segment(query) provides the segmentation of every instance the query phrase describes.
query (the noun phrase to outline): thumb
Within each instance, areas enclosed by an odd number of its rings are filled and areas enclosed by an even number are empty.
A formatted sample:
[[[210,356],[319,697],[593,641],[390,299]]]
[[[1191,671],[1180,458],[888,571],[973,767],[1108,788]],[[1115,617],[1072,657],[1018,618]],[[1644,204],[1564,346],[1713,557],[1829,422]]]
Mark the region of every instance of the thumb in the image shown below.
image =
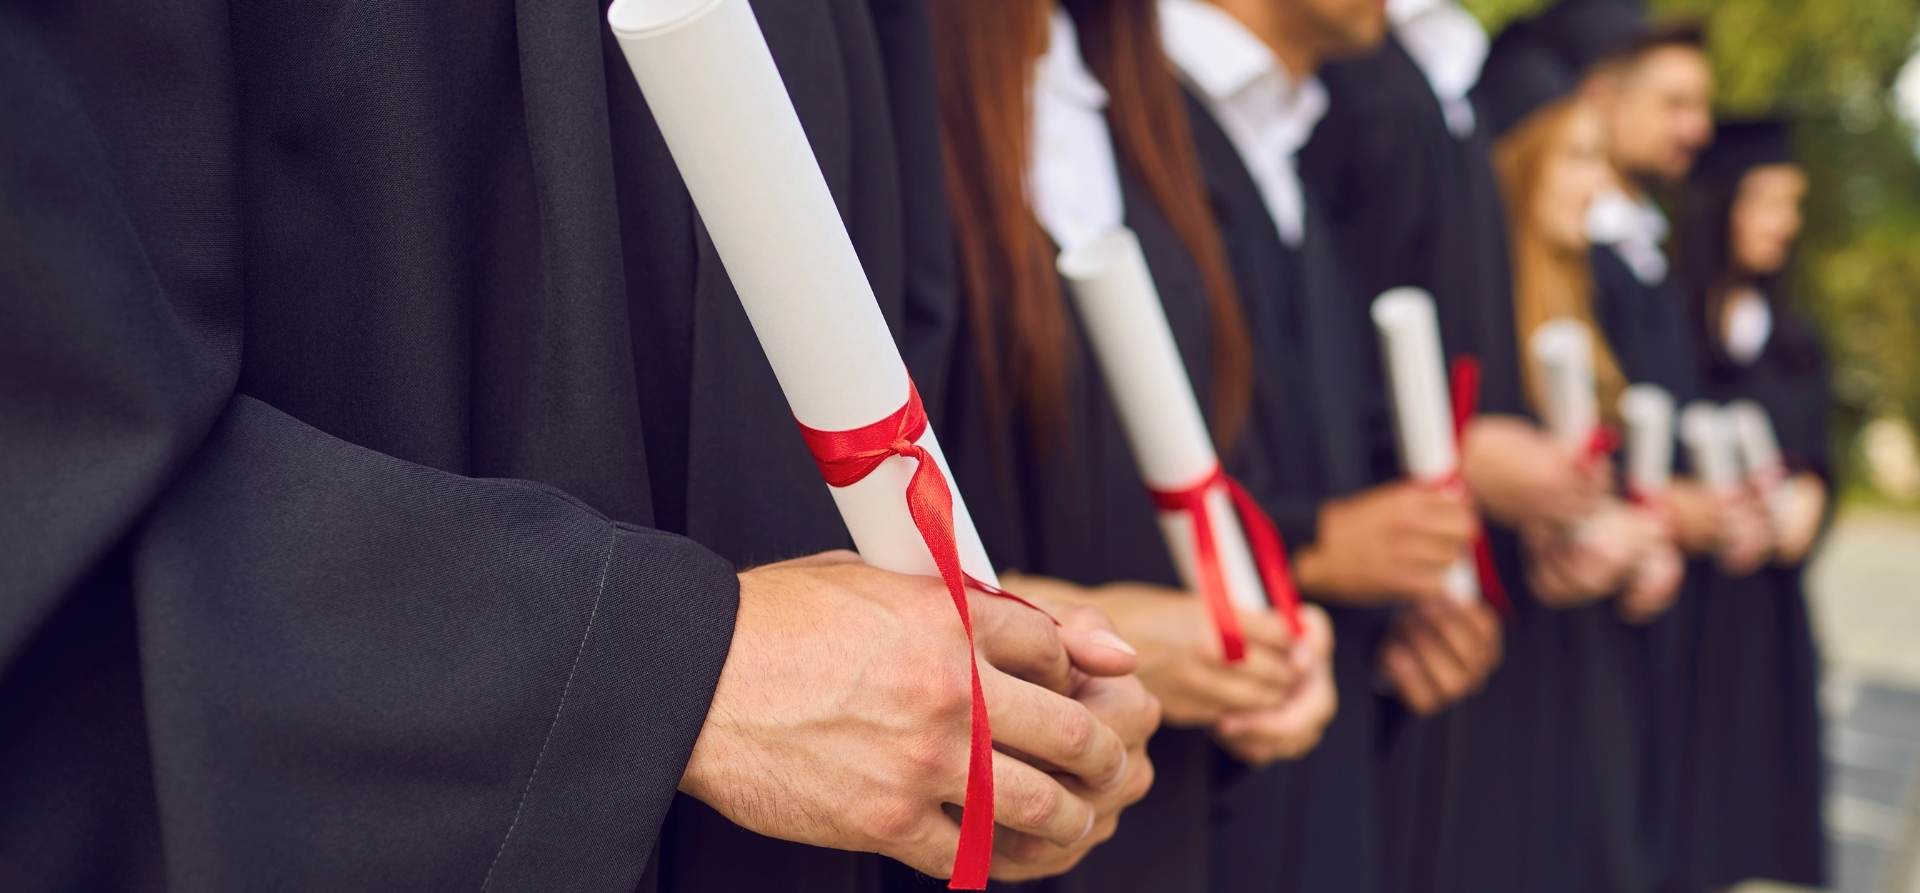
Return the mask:
[[[1060,639],[1074,667],[1092,676],[1123,676],[1134,672],[1138,665],[1137,650],[1118,635],[1105,613],[1095,608],[1079,606],[1058,615]]]

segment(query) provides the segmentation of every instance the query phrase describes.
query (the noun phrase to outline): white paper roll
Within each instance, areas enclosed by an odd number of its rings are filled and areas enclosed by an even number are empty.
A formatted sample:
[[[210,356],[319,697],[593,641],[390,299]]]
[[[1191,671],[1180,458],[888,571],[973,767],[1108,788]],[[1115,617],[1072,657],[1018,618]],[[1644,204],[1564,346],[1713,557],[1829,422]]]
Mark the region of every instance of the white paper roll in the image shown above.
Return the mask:
[[[1665,389],[1653,384],[1635,384],[1625,389],[1619,401],[1619,409],[1626,431],[1626,473],[1628,486],[1632,491],[1647,494],[1657,494],[1667,489],[1671,479],[1674,445],[1674,400]]]
[[[1103,233],[1063,252],[1057,260],[1093,347],[1143,479],[1152,490],[1179,490],[1195,485],[1218,466],[1218,458],[1158,294],[1135,234],[1123,227]],[[1269,606],[1258,571],[1226,487],[1222,484],[1209,489],[1205,503],[1231,600],[1242,609],[1264,609]],[[1199,588],[1192,518],[1181,512],[1161,512],[1159,521],[1188,588]]]
[[[1421,289],[1405,287],[1386,291],[1372,303],[1371,314],[1378,333],[1386,369],[1402,466],[1409,476],[1419,481],[1438,482],[1452,478],[1459,468],[1446,367],[1433,298]],[[1480,591],[1472,563],[1464,558],[1448,571],[1449,588],[1460,598],[1478,598]]]
[[[1564,317],[1541,324],[1529,338],[1528,354],[1538,380],[1543,383],[1543,415],[1555,438],[1572,449],[1585,449],[1600,423],[1593,368],[1592,334],[1588,326],[1579,320]]]
[[[1732,421],[1720,406],[1707,401],[1695,401],[1687,405],[1680,415],[1681,440],[1685,443],[1696,476],[1707,486],[1723,491],[1735,490],[1741,486],[1741,473]]]
[[[907,399],[910,379],[747,0],[616,0],[607,17],[797,420],[816,430],[847,430],[873,423],[898,411]],[[903,494],[917,463],[896,456],[856,485],[830,490],[861,555],[871,564],[897,572],[934,575],[938,572],[907,511]],[[957,488],[953,494],[956,533],[963,566],[974,577],[993,584],[997,579]],[[918,442],[933,455],[952,484],[951,472],[930,426]]]
[[[1765,408],[1757,402],[1749,400],[1735,400],[1725,408],[1735,433],[1739,455],[1749,481],[1758,489],[1770,512],[1777,521],[1784,522],[1796,514],[1798,491],[1785,485],[1788,474],[1775,429]]]

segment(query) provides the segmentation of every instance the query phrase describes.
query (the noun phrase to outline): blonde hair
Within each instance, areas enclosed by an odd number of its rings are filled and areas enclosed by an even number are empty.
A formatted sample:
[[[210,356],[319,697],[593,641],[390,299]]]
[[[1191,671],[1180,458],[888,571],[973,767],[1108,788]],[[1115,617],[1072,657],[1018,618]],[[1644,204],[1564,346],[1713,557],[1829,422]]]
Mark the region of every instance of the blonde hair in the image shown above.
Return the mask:
[[[1551,161],[1561,145],[1579,107],[1577,99],[1567,97],[1535,112],[1495,143],[1494,164],[1504,197],[1511,236],[1516,331],[1519,338],[1522,374],[1529,402],[1538,413],[1543,407],[1545,387],[1528,359],[1527,343],[1538,326],[1555,319],[1571,318],[1585,325],[1592,335],[1595,382],[1603,418],[1617,423],[1617,402],[1627,383],[1613,351],[1597,321],[1593,305],[1594,285],[1590,258],[1586,250],[1572,251],[1553,243],[1533,220],[1532,211]]]

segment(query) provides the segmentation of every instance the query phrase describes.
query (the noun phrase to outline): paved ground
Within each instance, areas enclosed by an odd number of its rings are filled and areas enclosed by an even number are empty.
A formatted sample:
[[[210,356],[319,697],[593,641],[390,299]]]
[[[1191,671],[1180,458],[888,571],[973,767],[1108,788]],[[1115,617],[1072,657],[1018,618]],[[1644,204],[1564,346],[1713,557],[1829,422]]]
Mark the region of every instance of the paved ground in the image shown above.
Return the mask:
[[[1920,516],[1871,510],[1845,511],[1811,574],[1815,621],[1828,668],[1823,701],[1830,720],[1827,747],[1833,782],[1827,815],[1833,838],[1836,890],[1842,893],[1920,893]],[[1740,893],[1784,890],[1777,886],[1753,885]]]

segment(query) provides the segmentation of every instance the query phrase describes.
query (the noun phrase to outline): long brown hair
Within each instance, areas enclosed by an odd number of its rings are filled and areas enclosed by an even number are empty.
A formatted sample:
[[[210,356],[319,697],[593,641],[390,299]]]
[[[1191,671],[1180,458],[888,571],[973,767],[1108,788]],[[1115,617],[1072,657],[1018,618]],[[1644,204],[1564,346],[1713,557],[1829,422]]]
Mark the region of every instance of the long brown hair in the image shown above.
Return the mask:
[[[1602,329],[1598,326],[1593,304],[1594,284],[1590,257],[1586,251],[1570,251],[1553,243],[1533,222],[1533,209],[1546,172],[1579,108],[1577,98],[1566,98],[1535,112],[1499,140],[1494,151],[1495,168],[1500,181],[1511,231],[1516,331],[1520,339],[1523,377],[1531,404],[1540,411],[1546,391],[1528,356],[1528,339],[1541,324],[1566,316],[1584,323],[1592,334],[1594,373],[1602,417],[1618,421],[1618,400],[1627,383]]]
[[[987,378],[989,409],[1002,418],[1011,411],[1005,393],[1040,433],[1058,427],[1069,374],[1070,322],[1055,267],[1053,245],[1030,209],[1026,187],[1033,68],[1047,44],[1050,0],[1031,0],[1027,3],[936,0],[931,5],[948,184],[976,351]],[[1161,46],[1154,0],[1068,0],[1063,4],[1077,22],[1082,52],[1109,94],[1108,116],[1122,170],[1142,182],[1198,267],[1205,285],[1211,318],[1212,429],[1222,449],[1233,444],[1246,421],[1252,394],[1252,348],[1222,240],[1211,214],[1177,83]]]

